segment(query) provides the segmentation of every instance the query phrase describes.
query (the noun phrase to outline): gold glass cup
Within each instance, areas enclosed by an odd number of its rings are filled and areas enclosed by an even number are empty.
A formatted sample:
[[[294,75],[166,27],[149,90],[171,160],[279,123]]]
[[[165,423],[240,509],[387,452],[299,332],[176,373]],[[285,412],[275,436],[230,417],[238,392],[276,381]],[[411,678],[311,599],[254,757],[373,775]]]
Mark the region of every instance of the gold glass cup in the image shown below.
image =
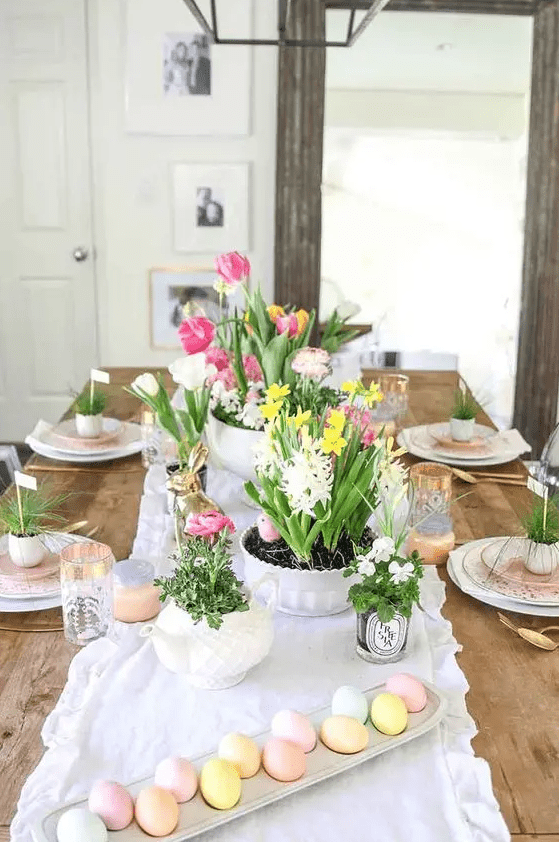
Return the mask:
[[[417,550],[425,564],[445,564],[448,554],[454,547],[455,539],[450,509],[452,494],[452,471],[447,466],[437,463],[423,462],[413,466],[410,470],[410,524],[411,528],[408,539],[408,553]]]
[[[71,644],[84,645],[111,632],[114,620],[113,599],[113,583],[112,570],[115,559],[110,547],[101,543],[90,542],[86,543],[74,543],[62,549],[60,555],[60,566],[62,607],[65,637]]]

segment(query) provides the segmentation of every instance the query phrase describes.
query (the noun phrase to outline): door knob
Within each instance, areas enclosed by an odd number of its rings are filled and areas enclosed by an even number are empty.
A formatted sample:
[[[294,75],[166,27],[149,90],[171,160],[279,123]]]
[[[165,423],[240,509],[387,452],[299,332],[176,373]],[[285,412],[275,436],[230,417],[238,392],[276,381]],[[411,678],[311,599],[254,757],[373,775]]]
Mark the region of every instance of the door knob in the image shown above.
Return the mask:
[[[78,246],[73,250],[72,255],[76,262],[81,262],[86,260],[88,256],[88,250],[83,246]]]

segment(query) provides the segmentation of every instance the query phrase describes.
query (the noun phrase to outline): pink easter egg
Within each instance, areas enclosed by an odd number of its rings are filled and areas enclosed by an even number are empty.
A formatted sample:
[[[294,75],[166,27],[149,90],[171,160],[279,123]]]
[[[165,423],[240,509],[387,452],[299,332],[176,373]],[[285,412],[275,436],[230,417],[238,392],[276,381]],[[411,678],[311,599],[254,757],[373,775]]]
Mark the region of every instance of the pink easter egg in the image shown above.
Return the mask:
[[[257,519],[257,527],[260,537],[264,542],[269,543],[277,540],[280,538],[280,534],[274,526],[271,520],[265,513],[261,513]]]
[[[183,803],[190,800],[197,791],[198,783],[196,771],[192,765],[187,759],[180,757],[169,757],[159,763],[155,772],[155,784],[158,786],[171,792],[178,803]]]
[[[388,692],[400,697],[403,701],[409,713],[419,712],[424,709],[427,703],[427,696],[426,691],[422,683],[417,679],[411,675],[402,673],[394,675],[387,680],[386,687]]]
[[[124,829],[132,822],[134,811],[133,799],[127,789],[121,784],[113,781],[99,780],[92,785],[88,801],[89,810],[99,816],[109,830],[116,831]]]

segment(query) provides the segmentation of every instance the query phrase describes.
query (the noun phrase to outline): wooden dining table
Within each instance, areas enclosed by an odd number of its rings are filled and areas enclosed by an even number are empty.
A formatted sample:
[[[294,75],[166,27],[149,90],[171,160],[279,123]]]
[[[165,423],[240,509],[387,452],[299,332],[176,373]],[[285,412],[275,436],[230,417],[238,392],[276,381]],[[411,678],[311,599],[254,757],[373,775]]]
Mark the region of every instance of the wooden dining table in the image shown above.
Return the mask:
[[[496,797],[515,842],[559,842],[559,650],[554,653],[536,649],[500,623],[496,610],[462,593],[449,579],[445,569],[438,568],[447,588],[443,614],[451,622],[460,650],[456,656],[470,686],[466,704],[479,730],[472,744],[476,754],[489,762]],[[21,788],[43,754],[40,733],[45,717],[52,711],[65,684],[70,661],[79,650],[65,641],[61,626],[60,608],[34,613],[0,613],[0,842],[9,839],[9,828]],[[145,472],[139,456],[88,465],[57,462],[34,455],[24,468],[55,491],[70,494],[64,506],[68,522],[88,520],[85,529],[98,527],[94,538],[111,546],[117,561],[129,556],[135,534]],[[460,544],[479,537],[520,534],[520,517],[526,509],[531,495],[523,482],[478,481],[474,486],[456,478],[453,511],[456,539]],[[406,426],[447,419],[457,381],[456,372],[411,371],[409,375],[410,400]],[[145,369],[112,368],[106,414],[125,420],[138,417],[139,401],[122,389]],[[519,461],[494,469],[502,474],[527,476],[523,463]],[[545,619],[509,614],[512,620],[535,629],[546,624]],[[365,372],[364,380],[371,379],[376,372]],[[418,461],[406,454],[407,464]],[[485,415],[479,422],[492,424]]]

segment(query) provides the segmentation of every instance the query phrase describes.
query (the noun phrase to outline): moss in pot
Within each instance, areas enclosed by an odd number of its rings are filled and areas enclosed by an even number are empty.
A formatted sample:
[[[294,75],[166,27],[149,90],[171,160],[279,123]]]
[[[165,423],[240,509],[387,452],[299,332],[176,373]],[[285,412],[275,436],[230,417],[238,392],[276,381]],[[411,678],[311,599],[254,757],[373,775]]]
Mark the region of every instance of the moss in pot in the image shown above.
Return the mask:
[[[88,389],[76,396],[72,407],[75,413],[75,417],[76,429],[79,435],[85,438],[94,438],[100,436],[103,430],[103,412],[106,407],[106,395],[98,390],[93,390]]]
[[[264,510],[257,529],[246,530],[240,541],[245,557],[245,576],[250,582],[267,572],[279,579],[278,610],[308,616],[321,616],[341,612],[348,607],[348,583],[342,575],[355,557],[355,546],[372,543],[374,536],[366,524],[378,504],[386,473],[401,451],[392,452],[393,440],[375,439],[370,435],[367,409],[356,404],[356,396],[362,397],[366,407],[378,399],[378,386],[367,389],[356,383],[348,383],[343,385],[349,400],[346,405],[336,409],[328,408],[314,419],[309,411],[292,413],[283,393],[278,395],[278,387],[269,391],[266,414],[268,420],[262,445],[256,449],[255,467],[261,489],[250,482],[245,484],[246,493]]]
[[[11,560],[17,567],[36,567],[48,553],[41,539],[42,534],[63,523],[65,519],[54,511],[67,499],[67,495],[49,496],[42,487],[35,491],[20,489],[21,512],[16,496],[6,496],[0,503],[0,529],[8,535],[8,550]]]

